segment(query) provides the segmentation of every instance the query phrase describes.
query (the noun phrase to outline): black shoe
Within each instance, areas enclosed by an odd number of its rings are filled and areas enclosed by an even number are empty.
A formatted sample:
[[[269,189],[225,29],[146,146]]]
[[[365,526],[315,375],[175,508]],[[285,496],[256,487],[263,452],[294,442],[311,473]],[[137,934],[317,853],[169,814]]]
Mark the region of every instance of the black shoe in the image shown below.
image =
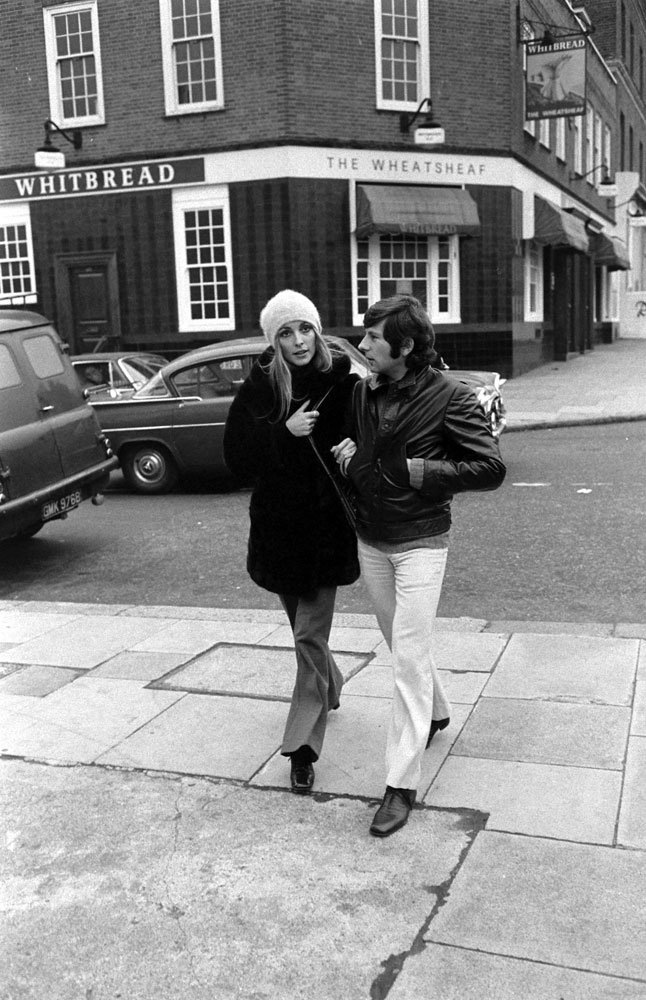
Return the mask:
[[[302,762],[292,756],[291,763],[291,770],[290,775],[292,792],[299,794],[309,794],[313,786],[315,776],[313,766],[311,762]]]
[[[439,720],[432,720],[428,739],[426,744],[426,748],[428,748],[435,734],[438,730],[442,730],[448,727],[450,722],[450,718],[447,718]]]
[[[374,836],[381,837],[387,837],[405,825],[415,800],[417,790],[394,788],[387,786],[383,800],[375,815],[369,832]]]

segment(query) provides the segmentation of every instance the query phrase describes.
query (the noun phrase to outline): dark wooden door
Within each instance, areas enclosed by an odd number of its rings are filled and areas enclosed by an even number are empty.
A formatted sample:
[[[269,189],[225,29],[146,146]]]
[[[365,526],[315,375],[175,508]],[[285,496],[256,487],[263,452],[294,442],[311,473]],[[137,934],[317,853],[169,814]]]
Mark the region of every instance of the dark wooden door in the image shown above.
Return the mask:
[[[107,264],[99,263],[71,267],[69,273],[74,349],[76,353],[81,353],[115,349],[115,332],[112,324],[108,268]]]

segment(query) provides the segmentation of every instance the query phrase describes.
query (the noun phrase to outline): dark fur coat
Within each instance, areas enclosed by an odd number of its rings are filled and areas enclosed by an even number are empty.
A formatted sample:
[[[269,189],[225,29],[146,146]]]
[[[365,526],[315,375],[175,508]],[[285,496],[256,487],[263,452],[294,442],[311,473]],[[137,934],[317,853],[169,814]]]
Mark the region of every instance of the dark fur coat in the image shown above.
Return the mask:
[[[279,594],[305,596],[312,594],[318,587],[348,585],[359,577],[355,536],[346,519],[335,491],[306,437],[296,437],[285,427],[285,419],[276,420],[276,399],[266,368],[274,349],[268,348],[258,360],[233,401],[226,424],[224,439],[225,461],[238,483],[252,487],[247,569],[254,582],[266,590]],[[329,449],[346,435],[352,393],[357,376],[350,373],[350,361],[345,355],[335,355],[332,371],[322,372],[310,366],[294,372],[291,413],[309,399],[308,409],[319,409],[320,415],[313,433],[313,438],[332,471],[336,468]],[[319,408],[318,403],[330,388],[330,392]]]

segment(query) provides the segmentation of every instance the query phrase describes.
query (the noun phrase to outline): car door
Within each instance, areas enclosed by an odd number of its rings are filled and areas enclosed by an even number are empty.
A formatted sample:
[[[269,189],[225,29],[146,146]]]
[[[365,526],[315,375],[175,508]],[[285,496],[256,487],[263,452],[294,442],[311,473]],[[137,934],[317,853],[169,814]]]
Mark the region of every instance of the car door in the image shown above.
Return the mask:
[[[250,370],[254,356],[241,354],[218,359],[201,361],[175,372],[170,379],[174,391],[182,400],[175,409],[173,417],[173,435],[177,449],[188,472],[205,472],[219,475],[226,471],[223,455],[223,443],[224,429],[229,409],[236,392]]]
[[[0,343],[0,493],[10,500],[29,495],[63,478],[62,460],[56,443],[52,426],[36,401],[33,384],[35,380],[30,369],[25,367],[23,360],[16,357],[15,351],[20,349],[18,337],[13,342]]]
[[[42,421],[53,434],[59,454],[64,476],[72,476],[104,460],[105,456],[98,439],[96,421],[93,411],[86,401],[77,377],[54,331],[45,327],[41,327],[23,338],[22,347],[28,363],[35,378],[37,400]]]

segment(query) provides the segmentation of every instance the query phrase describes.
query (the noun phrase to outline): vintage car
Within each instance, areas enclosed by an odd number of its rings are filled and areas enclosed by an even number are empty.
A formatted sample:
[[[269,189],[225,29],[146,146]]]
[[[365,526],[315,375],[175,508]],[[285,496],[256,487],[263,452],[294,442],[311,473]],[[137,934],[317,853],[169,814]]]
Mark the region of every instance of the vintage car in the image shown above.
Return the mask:
[[[159,370],[168,363],[168,359],[160,355],[143,352],[98,352],[72,356],[71,361],[88,399],[109,398],[116,399],[130,397],[147,382]]]
[[[130,398],[120,400],[90,399],[101,425],[118,457],[126,483],[134,492],[158,494],[170,491],[183,476],[203,476],[224,479],[229,477],[223,457],[224,428],[229,408],[236,392],[267,345],[262,336],[227,341],[199,348],[168,363]],[[491,422],[495,411],[498,434],[502,426],[502,402],[498,388],[494,387],[499,377],[494,373],[450,371],[451,375],[473,386]],[[350,355],[353,370],[365,378],[370,372],[360,352],[343,338],[327,337],[329,341],[339,346]]]
[[[65,345],[48,319],[39,314],[24,310],[0,309],[0,541],[30,538],[48,522],[64,518],[85,500],[101,504],[111,469],[118,465],[93,410],[88,403],[72,369]]]

